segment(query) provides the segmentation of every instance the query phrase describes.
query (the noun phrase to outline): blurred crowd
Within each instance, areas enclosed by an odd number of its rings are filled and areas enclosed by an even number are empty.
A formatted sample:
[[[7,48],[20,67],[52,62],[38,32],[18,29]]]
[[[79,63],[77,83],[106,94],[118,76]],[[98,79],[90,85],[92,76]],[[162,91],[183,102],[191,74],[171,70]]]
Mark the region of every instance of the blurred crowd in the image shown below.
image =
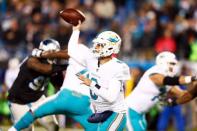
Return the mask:
[[[80,42],[91,46],[92,39],[100,32],[104,30],[112,30],[120,34],[122,40],[122,44],[120,56],[123,60],[127,61],[133,72],[133,69],[140,69],[145,70],[151,66],[154,62],[153,61],[156,54],[162,51],[170,51],[175,53],[182,62],[183,67],[189,69],[191,73],[197,72],[196,66],[197,58],[197,0],[1,0],[0,3],[0,87],[1,97],[4,98],[4,94],[9,86],[5,81],[6,71],[11,68],[8,61],[14,58],[18,59],[19,62],[31,53],[32,49],[37,47],[42,40],[46,38],[53,38],[59,41],[62,48],[66,48],[71,32],[71,26],[62,20],[59,16],[60,11],[66,8],[76,8],[82,11],[86,17],[86,21],[83,23],[81,31]]]
[[[194,0],[122,0],[41,0],[43,1],[37,0],[32,1],[30,0],[1,0],[1,6],[0,25],[1,23],[0,34],[1,56],[0,61],[4,61],[11,57],[15,56],[22,58],[28,54],[33,48],[38,46],[40,41],[48,37],[56,38],[61,43],[63,47],[66,47],[70,34],[70,26],[59,17],[59,12],[66,8],[76,8],[82,11],[86,16],[86,20],[83,25],[82,29],[81,38],[82,42],[91,46],[91,39],[96,36],[96,34],[104,30],[112,30],[120,34],[123,40],[122,49],[122,56],[123,56],[129,59],[152,59],[155,54],[164,50],[168,50],[174,52],[181,58],[193,61],[197,60],[196,42],[197,36],[197,2]]]

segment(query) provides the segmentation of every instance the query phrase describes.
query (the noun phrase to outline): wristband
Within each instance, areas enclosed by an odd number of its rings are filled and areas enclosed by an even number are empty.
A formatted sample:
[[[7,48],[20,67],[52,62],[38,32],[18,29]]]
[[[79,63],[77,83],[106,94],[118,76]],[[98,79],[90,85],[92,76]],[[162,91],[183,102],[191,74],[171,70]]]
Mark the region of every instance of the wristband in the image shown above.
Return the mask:
[[[179,81],[179,77],[174,76],[176,77],[172,77],[166,76],[163,81],[163,84],[166,85],[180,85]]]
[[[92,87],[97,87],[95,88],[100,89],[101,86],[99,85],[94,81],[92,81],[90,85]]]

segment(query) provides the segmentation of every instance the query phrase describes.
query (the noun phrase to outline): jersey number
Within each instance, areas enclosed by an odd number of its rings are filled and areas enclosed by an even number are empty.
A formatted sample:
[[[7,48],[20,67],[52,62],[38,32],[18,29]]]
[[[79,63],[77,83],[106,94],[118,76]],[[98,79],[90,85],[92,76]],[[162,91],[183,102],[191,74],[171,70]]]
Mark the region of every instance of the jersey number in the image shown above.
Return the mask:
[[[47,83],[45,77],[41,76],[40,76],[36,78],[31,82],[29,83],[29,87],[34,90],[38,90],[43,91],[48,82]]]
[[[79,74],[83,75],[88,78],[97,83],[97,79],[90,76],[90,74],[87,69],[85,69],[81,71],[80,70]],[[95,100],[99,97],[94,93],[91,91],[93,90],[90,90],[90,95],[93,100]]]

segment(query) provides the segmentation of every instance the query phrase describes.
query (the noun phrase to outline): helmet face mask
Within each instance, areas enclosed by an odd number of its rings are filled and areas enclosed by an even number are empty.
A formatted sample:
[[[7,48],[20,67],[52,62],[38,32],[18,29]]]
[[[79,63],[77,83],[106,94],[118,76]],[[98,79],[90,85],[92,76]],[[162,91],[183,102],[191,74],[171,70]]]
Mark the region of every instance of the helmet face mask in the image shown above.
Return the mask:
[[[40,50],[46,51],[55,52],[60,50],[60,46],[59,42],[53,39],[48,39],[41,41],[39,47]],[[49,64],[53,64],[56,63],[57,60],[55,59],[47,59],[47,61]]]
[[[168,64],[168,68],[167,75],[172,77],[178,74],[178,63],[166,63]]]
[[[156,65],[160,66],[166,73],[167,76],[171,76],[172,77],[176,75],[177,75],[178,71],[178,60],[177,60],[175,55],[173,53],[165,51],[166,52],[162,52],[157,55],[156,60]]]
[[[92,50],[93,54],[97,57],[105,57],[109,56],[113,54],[117,54],[119,52],[121,43],[121,39],[118,34],[114,33],[116,32],[109,31],[105,31],[101,33],[93,40],[93,46]]]

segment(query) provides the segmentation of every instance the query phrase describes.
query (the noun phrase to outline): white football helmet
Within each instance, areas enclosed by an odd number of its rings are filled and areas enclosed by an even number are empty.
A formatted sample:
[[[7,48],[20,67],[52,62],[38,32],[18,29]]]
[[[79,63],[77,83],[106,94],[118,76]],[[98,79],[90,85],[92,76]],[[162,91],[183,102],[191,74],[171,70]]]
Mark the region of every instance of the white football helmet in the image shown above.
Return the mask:
[[[98,57],[104,57],[109,56],[113,54],[117,54],[119,52],[121,43],[121,39],[119,35],[114,32],[110,31],[105,31],[101,33],[93,40],[93,46],[92,50],[95,56]],[[100,46],[102,47],[98,49],[98,46]]]
[[[174,76],[178,73],[178,60],[176,58],[175,54],[167,51],[166,51],[159,53],[156,57],[156,65],[160,66],[166,73],[166,75],[173,77]]]
[[[55,51],[55,52],[60,50],[60,46],[59,42],[53,39],[44,39],[46,40],[41,41],[39,47],[40,50],[47,51]],[[56,63],[56,59],[47,59],[48,63],[52,64],[55,63]]]

